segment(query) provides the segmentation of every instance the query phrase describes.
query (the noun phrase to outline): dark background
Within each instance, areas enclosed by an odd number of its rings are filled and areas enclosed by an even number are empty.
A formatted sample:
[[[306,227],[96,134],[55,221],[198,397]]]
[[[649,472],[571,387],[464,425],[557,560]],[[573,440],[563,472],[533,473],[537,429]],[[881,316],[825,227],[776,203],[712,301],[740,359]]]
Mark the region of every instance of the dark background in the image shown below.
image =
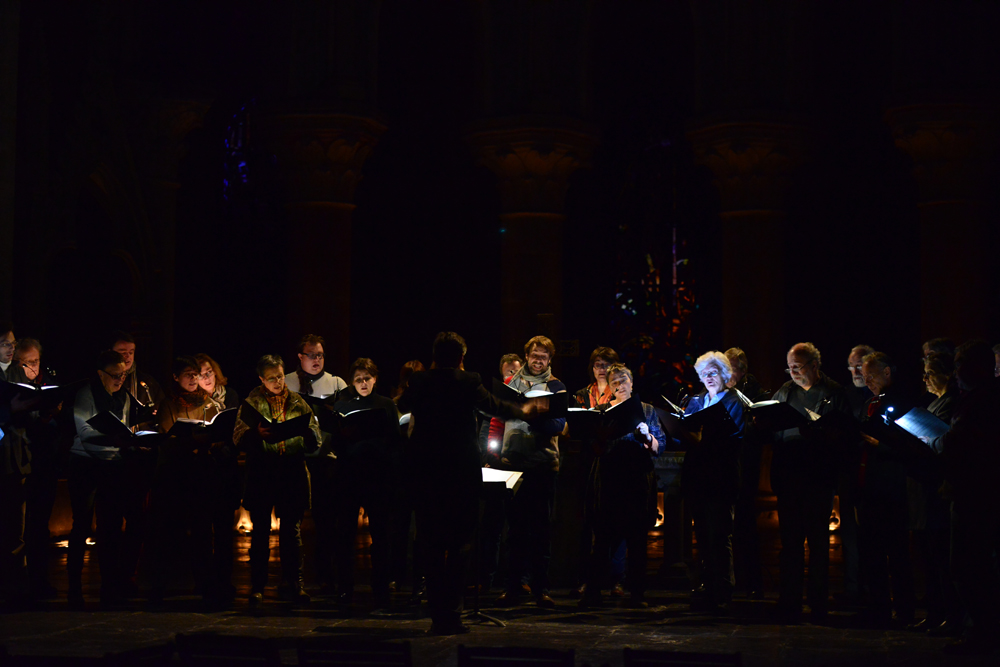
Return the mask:
[[[538,331],[579,346],[579,354],[557,358],[554,371],[574,389],[586,382],[586,357],[595,345],[612,345],[647,372],[643,393],[674,390],[673,379],[703,350],[744,346],[754,370],[773,391],[782,380],[783,351],[801,339],[817,343],[834,378],[847,382],[842,359],[860,341],[891,352],[918,383],[920,342],[934,336],[1000,338],[997,304],[996,228],[998,43],[999,4],[953,2],[540,2],[101,2],[32,1],[12,4],[17,21],[4,23],[5,56],[4,132],[16,149],[4,160],[6,282],[0,317],[13,316],[17,335],[40,338],[47,362],[65,376],[84,374],[109,329],[128,329],[140,340],[139,364],[164,378],[173,354],[208,351],[245,392],[255,380],[251,369],[258,355],[275,351],[289,359],[302,332],[344,336],[326,369],[342,376],[350,359],[370,355],[382,370],[381,392],[388,393],[401,363],[416,357],[427,363],[436,332],[455,329],[469,341],[468,368],[495,375],[498,358]],[[530,118],[546,127],[586,127],[597,145],[568,176],[559,237],[549,251],[563,263],[538,262],[504,244],[501,214],[514,212],[498,190],[498,175],[480,163],[469,137],[484,120]],[[268,141],[277,109],[363,116],[384,125],[351,197],[330,200],[355,207],[347,220],[316,229],[295,218],[289,161]],[[557,315],[538,330],[505,330],[502,286],[517,271],[533,271],[560,295],[543,310]],[[717,128],[734,151],[721,168],[697,137],[699,128]],[[759,131],[792,157],[782,166],[756,165]],[[292,292],[305,292],[319,319],[304,318]],[[331,294],[347,292],[350,309],[336,310]],[[544,154],[547,138],[535,132],[531,146]],[[677,288],[668,284],[674,259],[680,260]],[[645,289],[651,275],[663,278],[660,291]],[[243,131],[239,152],[225,143]],[[621,309],[633,293],[639,308]]]

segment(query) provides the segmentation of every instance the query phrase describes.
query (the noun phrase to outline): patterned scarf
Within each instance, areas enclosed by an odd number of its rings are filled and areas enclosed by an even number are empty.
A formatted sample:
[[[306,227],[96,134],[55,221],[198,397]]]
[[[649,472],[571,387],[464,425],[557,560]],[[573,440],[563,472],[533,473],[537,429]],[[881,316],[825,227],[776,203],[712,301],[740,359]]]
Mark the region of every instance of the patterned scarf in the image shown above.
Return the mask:
[[[272,420],[275,422],[285,421],[285,416],[286,404],[290,394],[286,385],[281,394],[274,395],[265,389],[264,394],[271,411]]]

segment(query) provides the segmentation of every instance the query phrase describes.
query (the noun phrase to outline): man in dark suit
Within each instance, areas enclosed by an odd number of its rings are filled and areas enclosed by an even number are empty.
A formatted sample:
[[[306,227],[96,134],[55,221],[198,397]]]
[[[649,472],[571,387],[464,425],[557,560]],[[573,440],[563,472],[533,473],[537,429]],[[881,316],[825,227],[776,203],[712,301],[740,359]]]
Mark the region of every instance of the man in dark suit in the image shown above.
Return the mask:
[[[475,410],[504,418],[522,418],[536,411],[536,405],[528,403],[522,408],[499,401],[484,388],[479,375],[464,371],[463,362],[467,347],[462,337],[453,332],[442,332],[436,337],[433,347],[433,364],[430,370],[413,374],[409,386],[399,401],[401,409],[411,413],[409,459],[406,469],[412,471],[418,531],[426,559],[428,599],[432,621],[431,634],[457,634],[469,631],[460,621],[463,602],[464,573],[475,530],[482,483],[480,451],[477,442]]]

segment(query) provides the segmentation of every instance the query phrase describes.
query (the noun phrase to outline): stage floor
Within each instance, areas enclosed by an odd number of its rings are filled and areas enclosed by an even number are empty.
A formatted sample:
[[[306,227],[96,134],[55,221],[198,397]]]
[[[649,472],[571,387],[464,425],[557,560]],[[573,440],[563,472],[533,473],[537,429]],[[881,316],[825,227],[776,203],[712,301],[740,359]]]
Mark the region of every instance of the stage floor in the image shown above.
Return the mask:
[[[395,595],[400,612],[378,617],[371,616],[369,537],[366,530],[359,531],[357,547],[358,589],[352,609],[342,610],[309,588],[314,597],[308,608],[296,610],[277,600],[275,587],[279,577],[277,536],[272,534],[271,582],[262,612],[249,611],[246,596],[249,589],[248,536],[235,535],[234,583],[240,592],[233,610],[207,612],[192,592],[192,582],[182,554],[177,560],[172,597],[155,609],[139,598],[113,610],[103,610],[97,602],[100,579],[93,547],[87,549],[84,577],[87,611],[70,611],[66,599],[65,549],[54,543],[50,577],[61,596],[32,610],[0,613],[0,642],[10,654],[41,656],[95,656],[168,642],[177,633],[205,632],[278,638],[287,649],[283,654],[286,664],[295,664],[294,642],[297,637],[330,633],[360,638],[412,641],[415,666],[455,665],[457,644],[487,646],[532,646],[576,649],[576,665],[622,665],[622,647],[703,652],[743,652],[745,665],[915,665],[996,664],[944,656],[939,649],[947,642],[900,630],[884,631],[857,628],[856,609],[837,605],[836,600],[842,585],[842,560],[838,535],[831,534],[831,586],[835,606],[828,625],[779,625],[771,618],[776,597],[778,538],[772,507],[764,503],[760,522],[767,600],[735,599],[728,617],[711,617],[688,610],[686,566],[664,567],[662,537],[652,530],[649,544],[650,608],[633,610],[609,601],[598,610],[579,611],[565,589],[553,591],[557,609],[538,609],[532,602],[513,609],[496,609],[492,604],[500,591],[483,596],[482,610],[507,622],[507,628],[471,623],[472,632],[456,637],[428,637],[423,633],[431,626],[424,607],[406,608],[410,588]],[[307,583],[314,580],[311,557],[314,534],[308,518],[303,531]],[[140,567],[140,587],[145,585]]]
[[[168,642],[175,633],[205,632],[277,638],[288,650],[282,653],[285,664],[295,664],[294,640],[301,636],[334,634],[356,638],[411,641],[415,666],[455,665],[457,644],[484,646],[532,646],[576,649],[576,665],[622,665],[622,647],[703,652],[743,652],[745,665],[939,665],[951,663],[939,650],[945,642],[906,632],[852,629],[849,615],[834,613],[829,626],[799,625],[781,627],[768,619],[774,601],[734,601],[730,618],[714,618],[689,612],[683,594],[653,594],[649,609],[633,610],[608,604],[598,610],[582,611],[562,591],[555,610],[540,609],[531,604],[508,610],[487,609],[508,624],[503,628],[473,623],[471,633],[455,637],[425,637],[430,621],[411,611],[373,618],[359,605],[350,616],[316,598],[309,609],[297,610],[270,598],[261,613],[248,612],[242,599],[232,611],[204,613],[195,597],[172,598],[160,611],[146,611],[141,603],[116,611],[103,611],[96,605],[84,612],[69,611],[64,601],[53,602],[48,610],[4,614],[0,623],[0,640],[11,654],[47,656],[94,656]],[[961,664],[978,664],[963,658]]]

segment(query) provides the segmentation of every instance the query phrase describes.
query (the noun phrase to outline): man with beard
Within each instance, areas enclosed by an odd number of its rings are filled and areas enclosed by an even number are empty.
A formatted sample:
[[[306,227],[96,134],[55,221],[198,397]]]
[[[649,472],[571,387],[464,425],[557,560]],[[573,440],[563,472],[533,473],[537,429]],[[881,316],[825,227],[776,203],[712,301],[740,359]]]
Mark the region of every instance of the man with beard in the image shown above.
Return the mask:
[[[507,504],[509,557],[507,590],[497,601],[502,607],[518,604],[526,579],[530,584],[530,589],[539,607],[553,608],[555,604],[548,591],[548,568],[551,552],[551,517],[555,500],[556,482],[559,466],[558,437],[565,427],[565,418],[543,418],[530,422],[514,419],[505,422],[501,459],[506,468],[524,472],[521,487]],[[534,336],[525,345],[526,365],[516,372],[507,384],[520,393],[537,390],[559,393],[566,392],[565,385],[553,375],[550,364],[555,354],[554,344],[546,336]]]

